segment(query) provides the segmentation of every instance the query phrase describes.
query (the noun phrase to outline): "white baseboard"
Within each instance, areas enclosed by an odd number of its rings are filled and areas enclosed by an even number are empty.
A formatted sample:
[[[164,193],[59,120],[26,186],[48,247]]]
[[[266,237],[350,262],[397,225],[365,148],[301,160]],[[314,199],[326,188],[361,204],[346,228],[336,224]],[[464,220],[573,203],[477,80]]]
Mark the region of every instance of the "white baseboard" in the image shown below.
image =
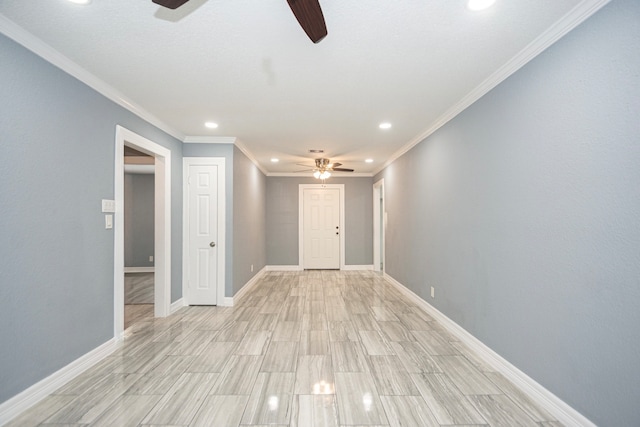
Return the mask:
[[[124,273],[152,273],[155,271],[155,267],[151,266],[152,267],[124,267]]]
[[[440,323],[450,332],[476,353],[482,360],[502,374],[530,397],[533,401],[546,410],[561,423],[568,427],[596,427],[596,425],[570,406],[509,362],[479,340],[463,328],[388,274],[384,273],[384,278]]]
[[[298,265],[267,265],[269,266],[265,266],[266,271],[302,271],[302,268]]]
[[[175,301],[176,302],[171,303],[170,308],[169,315],[173,314],[179,310],[183,307],[186,306],[186,300],[183,298],[181,298]]]
[[[0,404],[0,425],[4,425],[70,381],[108,356],[116,349],[117,345],[116,338],[110,340],[84,355],[47,377],[6,401]]]
[[[225,298],[225,306],[232,306],[236,303],[248,293],[252,287],[254,287],[259,281],[263,274],[267,271],[267,267],[265,266],[250,279],[233,297],[229,298]]]
[[[346,265],[341,269],[344,271],[373,271],[374,267],[373,265]]]

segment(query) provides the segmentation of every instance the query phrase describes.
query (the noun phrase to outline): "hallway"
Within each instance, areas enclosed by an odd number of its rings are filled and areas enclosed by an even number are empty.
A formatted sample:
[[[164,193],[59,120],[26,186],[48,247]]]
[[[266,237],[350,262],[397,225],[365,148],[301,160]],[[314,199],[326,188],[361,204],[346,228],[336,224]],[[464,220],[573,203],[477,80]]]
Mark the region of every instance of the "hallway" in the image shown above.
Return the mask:
[[[175,426],[354,426],[417,426],[468,425],[556,427],[561,426],[498,373],[494,372],[431,318],[379,275],[373,272],[305,271],[301,272],[269,272],[233,307],[186,307],[168,318],[140,320],[127,330],[125,340],[116,352],[13,421],[9,426],[30,426],[55,424],[105,426],[170,425]]]

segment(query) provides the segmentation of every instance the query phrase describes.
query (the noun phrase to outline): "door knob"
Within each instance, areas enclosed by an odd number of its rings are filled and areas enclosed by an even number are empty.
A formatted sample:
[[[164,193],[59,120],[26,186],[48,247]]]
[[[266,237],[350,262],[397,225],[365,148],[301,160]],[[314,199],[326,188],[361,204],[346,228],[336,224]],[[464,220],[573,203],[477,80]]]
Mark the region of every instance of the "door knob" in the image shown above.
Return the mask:
[[[215,247],[216,246],[215,242],[210,242],[210,247]]]

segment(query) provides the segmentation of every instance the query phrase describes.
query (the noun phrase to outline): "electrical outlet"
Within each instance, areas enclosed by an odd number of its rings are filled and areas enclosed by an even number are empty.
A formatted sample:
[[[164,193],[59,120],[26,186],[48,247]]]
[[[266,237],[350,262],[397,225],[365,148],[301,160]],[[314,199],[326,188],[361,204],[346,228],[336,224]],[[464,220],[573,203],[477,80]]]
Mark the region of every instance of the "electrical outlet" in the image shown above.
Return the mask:
[[[254,270],[254,267],[252,263],[251,265],[251,272],[255,271]]]
[[[431,298],[435,298],[435,289],[432,285],[431,287],[431,290],[430,295],[431,293]]]
[[[153,262],[154,260],[154,256],[149,256],[149,262]]]

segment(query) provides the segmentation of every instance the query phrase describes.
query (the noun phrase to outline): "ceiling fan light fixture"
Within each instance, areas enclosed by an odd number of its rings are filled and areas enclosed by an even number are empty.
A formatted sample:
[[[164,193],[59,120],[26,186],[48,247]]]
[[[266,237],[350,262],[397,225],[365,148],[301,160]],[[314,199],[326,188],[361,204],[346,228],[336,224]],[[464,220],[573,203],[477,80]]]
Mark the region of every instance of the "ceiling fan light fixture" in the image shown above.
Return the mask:
[[[495,2],[495,0],[468,0],[467,4],[467,8],[470,10],[474,11],[478,11],[486,9],[492,6]]]
[[[313,174],[314,178],[322,180],[328,179],[331,175],[331,173],[330,172],[325,170],[325,171],[316,170]]]

